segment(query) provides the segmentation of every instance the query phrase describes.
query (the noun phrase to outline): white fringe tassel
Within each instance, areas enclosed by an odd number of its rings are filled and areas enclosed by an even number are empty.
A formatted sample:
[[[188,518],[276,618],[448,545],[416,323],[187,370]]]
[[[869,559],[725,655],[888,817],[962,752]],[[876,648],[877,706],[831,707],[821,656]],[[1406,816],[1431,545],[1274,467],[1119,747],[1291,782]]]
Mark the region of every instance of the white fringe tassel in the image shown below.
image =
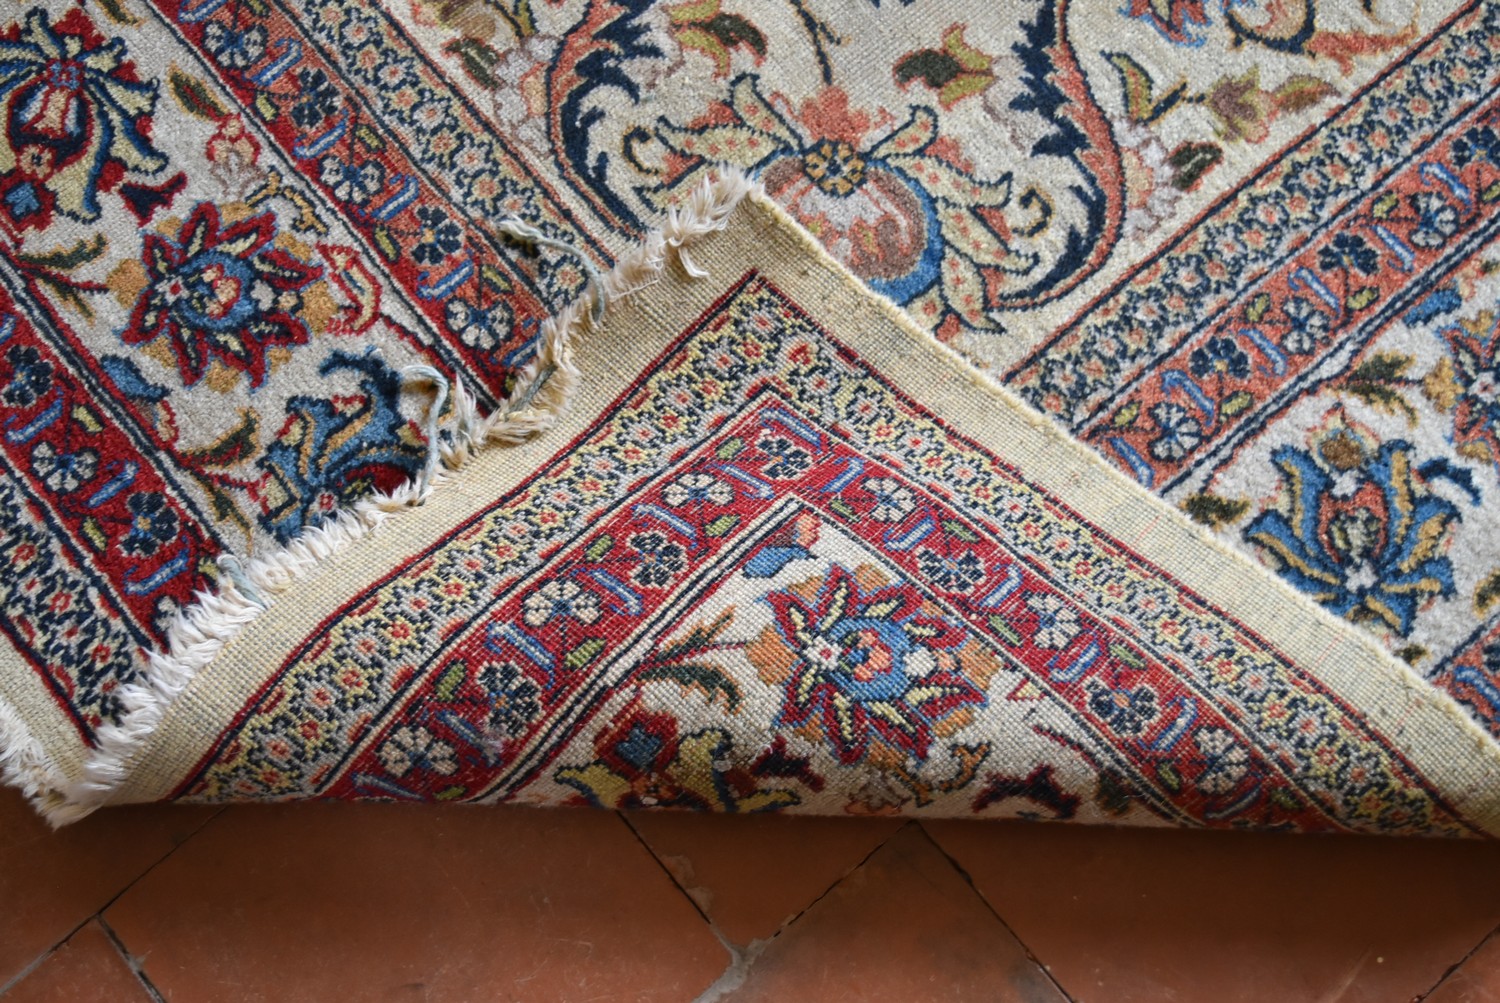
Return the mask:
[[[18,711],[5,698],[0,698],[0,781],[6,785],[16,787],[44,813],[61,804],[59,792],[66,786],[62,773],[41,745],[33,738]]]
[[[149,652],[143,680],[120,689],[124,712],[119,722],[98,728],[96,745],[77,783],[59,785],[56,771],[28,765],[16,767],[21,783],[51,823],[61,825],[78,820],[105,804],[126,779],[132,757],[156,729],[169,705],[217,654],[287,588],[380,527],[385,521],[422,501],[447,478],[440,466],[456,470],[487,445],[519,443],[553,426],[566,408],[581,377],[572,360],[572,339],[580,328],[597,322],[602,304],[614,303],[660,276],[672,252],[689,275],[702,278],[707,274],[686,255],[689,244],[723,227],[733,209],[757,185],[742,173],[725,167],[699,184],[683,207],[670,209],[665,223],[592,283],[586,294],[542,324],[536,355],[520,373],[512,399],[487,417],[479,417],[474,399],[457,380],[451,383],[453,416],[446,439],[435,432],[449,384],[441,375],[418,366],[406,376],[425,378],[439,387],[429,431],[432,454],[423,472],[393,492],[365,498],[279,550],[241,562],[232,556],[220,559],[225,572],[217,593],[199,593],[196,604],[179,614],[168,633],[165,651]],[[11,761],[32,765],[24,744],[7,741],[5,707],[0,705],[0,762],[10,783]],[[505,220],[501,227],[530,235],[527,225]]]

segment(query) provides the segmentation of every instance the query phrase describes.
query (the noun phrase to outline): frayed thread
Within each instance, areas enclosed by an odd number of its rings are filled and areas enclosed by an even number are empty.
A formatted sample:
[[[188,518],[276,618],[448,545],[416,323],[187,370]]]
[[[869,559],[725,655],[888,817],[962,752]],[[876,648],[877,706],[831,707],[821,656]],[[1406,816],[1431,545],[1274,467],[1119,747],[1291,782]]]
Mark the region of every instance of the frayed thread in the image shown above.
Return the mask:
[[[62,804],[62,792],[66,786],[62,773],[38,741],[33,737],[16,708],[4,698],[0,698],[0,781],[9,786],[19,788],[25,796],[45,812]]]
[[[686,254],[691,243],[723,228],[736,205],[758,185],[740,171],[727,168],[700,183],[683,206],[670,210],[663,224],[601,275],[578,250],[514,220],[501,221],[501,228],[521,240],[577,255],[592,276],[586,296],[563,308],[542,324],[536,353],[519,374],[512,397],[488,416],[479,415],[476,401],[459,380],[450,381],[431,367],[411,367],[402,374],[407,381],[427,380],[439,389],[428,413],[429,458],[420,474],[391,492],[364,498],[275,552],[247,560],[220,558],[224,576],[217,593],[198,593],[195,604],[177,615],[163,650],[149,653],[143,679],[120,688],[123,712],[118,723],[102,725],[96,732],[97,741],[78,781],[61,787],[62,795],[36,804],[54,826],[76,821],[106,803],[127,779],[131,760],[158,727],[168,707],[225,646],[273,603],[276,596],[362,539],[374,534],[388,519],[427,499],[448,477],[486,446],[520,443],[551,428],[565,411],[582,376],[573,362],[572,339],[582,327],[599,323],[609,305],[660,277],[670,252],[691,277],[707,275]],[[450,417],[440,421],[451,394]]]

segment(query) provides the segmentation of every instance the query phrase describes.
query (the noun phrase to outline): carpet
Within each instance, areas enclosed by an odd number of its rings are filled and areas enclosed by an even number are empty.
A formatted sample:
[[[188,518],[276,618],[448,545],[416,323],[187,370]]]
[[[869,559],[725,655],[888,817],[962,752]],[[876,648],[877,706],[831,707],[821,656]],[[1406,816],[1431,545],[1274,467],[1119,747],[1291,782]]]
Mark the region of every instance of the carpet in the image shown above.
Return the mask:
[[[0,28],[6,125],[0,148],[0,343],[6,507],[0,763],[59,819],[115,797],[417,797],[618,804],[686,769],[698,786],[657,801],[726,810],[921,811],[1406,832],[1485,832],[1496,788],[1487,766],[1500,725],[1500,458],[1489,244],[1500,179],[1494,116],[1496,13],[1484,4],[1029,3],[981,17],[955,3],[779,4],[564,2],[110,1],[96,8],[33,4]],[[972,624],[933,589],[1028,562],[960,509],[927,512],[940,548],[912,540],[904,569],[879,517],[823,511],[794,485],[753,473],[783,511],[725,513],[707,565],[668,522],[624,529],[586,592],[571,569],[517,609],[482,682],[478,655],[406,654],[388,637],[331,657],[374,688],[312,713],[307,680],[378,593],[313,619],[312,579],[346,599],[375,585],[366,537],[387,521],[391,579],[463,548],[434,525],[422,551],[404,537],[433,511],[468,525],[466,465],[561,462],[558,422],[582,435],[586,401],[613,358],[573,370],[572,334],[666,346],[705,318],[667,315],[654,250],[738,246],[758,227],[785,262],[748,243],[727,270],[683,263],[720,297],[785,265],[822,278],[763,287],[835,346],[849,344],[851,317],[880,315],[890,330],[849,363],[934,409],[903,367],[945,342],[1075,438],[1047,438],[1064,470],[1096,470],[1099,456],[1152,493],[1054,483],[1045,506],[1080,515],[1079,532],[1168,590],[1105,615],[1084,578],[1051,578],[1053,613],[1027,578]],[[712,617],[662,621],[633,641],[635,669],[681,690],[676,704],[620,674],[617,622],[560,651],[550,671],[522,658],[544,598],[605,613],[689,600],[607,568],[646,558],[627,541],[652,535],[698,579],[748,580],[801,547],[755,594],[693,593]],[[811,678],[793,668],[830,602],[885,610],[839,642],[941,690],[907,697],[828,664]],[[1084,630],[1170,599],[1220,622],[1172,656]],[[1188,686],[1212,661],[1254,651],[1283,664],[1285,687],[1266,709]],[[713,195],[736,168],[750,173],[789,218],[756,207],[716,237],[731,200]],[[913,458],[888,455],[882,480],[927,505],[954,505],[957,481],[924,495]],[[1030,486],[1046,477],[973,427],[965,441]],[[1164,519],[1181,546],[1137,555],[1137,529]],[[843,267],[864,286],[841,316],[824,309]],[[842,443],[852,485],[879,455],[857,437]],[[1197,566],[1235,568],[1233,595],[1198,586]],[[745,636],[746,601],[788,650]],[[507,578],[491,566],[454,590],[504,591]],[[531,773],[491,777],[526,737]],[[788,384],[781,409],[806,421],[816,403]],[[700,658],[696,646],[746,650],[732,670]],[[1031,680],[1004,698],[990,684],[1003,665]],[[728,794],[710,762],[749,763]],[[808,434],[851,435],[831,411]],[[1061,643],[1054,650],[1006,635],[1026,628]],[[537,713],[562,731],[545,741],[528,731]],[[172,730],[176,707],[196,707],[193,728]],[[1214,532],[1216,544],[1180,526],[1184,513]],[[1002,699],[1037,713],[1003,721]],[[601,712],[624,732],[588,731]],[[800,224],[838,263],[800,241]]]

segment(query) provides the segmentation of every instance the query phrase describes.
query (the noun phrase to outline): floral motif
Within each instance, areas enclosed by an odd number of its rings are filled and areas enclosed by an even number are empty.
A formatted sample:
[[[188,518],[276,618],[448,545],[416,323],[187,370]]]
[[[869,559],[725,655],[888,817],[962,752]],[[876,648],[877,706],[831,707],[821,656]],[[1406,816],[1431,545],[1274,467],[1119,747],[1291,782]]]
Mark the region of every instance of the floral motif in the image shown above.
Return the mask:
[[[1332,319],[1327,311],[1317,307],[1305,296],[1292,296],[1283,304],[1282,311],[1287,323],[1287,330],[1282,339],[1282,348],[1295,355],[1310,355],[1316,350],[1332,328]]]
[[[576,582],[565,579],[554,579],[543,584],[535,593],[528,597],[523,606],[523,619],[526,624],[537,627],[553,621],[572,619],[587,625],[597,620],[600,614],[600,607],[597,597],[581,588]]]
[[[179,519],[163,494],[152,492],[131,495],[127,503],[132,519],[126,534],[119,542],[119,547],[124,553],[144,557],[151,556],[165,544],[174,540],[178,531]]]
[[[43,441],[37,445],[32,454],[33,471],[43,482],[49,490],[62,494],[71,493],[92,479],[97,471],[99,457],[96,451],[85,449],[69,452],[60,452],[51,442]]]
[[[1201,422],[1180,405],[1170,401],[1154,404],[1150,413],[1159,431],[1148,447],[1152,455],[1161,461],[1174,462],[1183,459],[1203,441],[1204,431]]]
[[[183,383],[190,387],[203,378],[215,360],[250,376],[251,386],[259,386],[267,376],[267,350],[274,346],[302,344],[309,339],[309,330],[300,316],[301,292],[323,273],[320,266],[306,264],[272,244],[276,234],[275,215],[267,213],[224,226],[213,203],[201,203],[193,210],[175,239],[147,232],[142,256],[150,283],[135,304],[130,323],[121,336],[125,344],[138,345],[166,338],[175,356]]]
[[[797,117],[786,114],[761,94],[757,77],[745,74],[731,83],[729,105],[739,122],[735,126],[679,127],[663,122],[659,133],[672,149],[690,157],[709,156],[759,170],[769,192],[793,211],[832,251],[878,291],[903,303],[939,284],[949,302],[971,325],[993,326],[985,313],[993,299],[986,291],[981,269],[1013,277],[1028,275],[1039,267],[1039,255],[1018,250],[1015,233],[1034,233],[1045,223],[1017,218],[1007,226],[987,221],[1012,212],[1010,176],[989,181],[974,177],[956,154],[953,139],[938,143],[938,115],[928,108],[913,108],[907,123],[874,143],[865,138],[875,130],[872,114],[850,108],[846,91],[832,86],[804,104]]]
[[[262,506],[261,525],[280,541],[288,541],[371,491],[391,491],[417,473],[426,454],[409,421],[401,412],[401,377],[374,354],[359,356],[334,351],[319,368],[319,375],[328,378],[340,373],[353,373],[359,380],[358,391],[331,399],[307,395],[294,396],[287,404],[285,421],[256,465],[265,474],[259,492]]]
[[[8,38],[0,34],[0,99],[5,99],[5,117],[0,142],[0,208],[19,227],[43,228],[49,224],[53,209],[85,223],[100,218],[99,190],[114,190],[127,170],[153,175],[165,169],[169,161],[150,141],[150,120],[157,94],[156,85],[140,81],[119,37],[104,42],[82,11],[75,11],[53,25],[44,9],[32,8]]]
[[[958,660],[965,633],[914,600],[909,590],[897,585],[880,585],[836,565],[825,578],[796,589],[769,593],[764,599],[774,612],[775,624],[751,653],[752,661],[787,663],[780,725],[817,727],[840,762],[851,764],[863,760],[874,741],[922,761],[929,755],[934,725],[963,706],[983,706],[987,698],[964,674]]]
[[[1282,507],[1263,511],[1244,530],[1245,539],[1259,546],[1266,560],[1287,580],[1335,613],[1357,621],[1372,621],[1403,637],[1410,632],[1419,608],[1430,601],[1454,593],[1453,568],[1443,552],[1450,528],[1461,519],[1455,504],[1426,490],[1421,474],[1413,465],[1411,444],[1399,439],[1378,443],[1373,434],[1336,419],[1305,449],[1285,444],[1272,452],[1272,461],[1282,473],[1284,489]]]
[[[492,662],[485,665],[477,677],[489,706],[488,726],[491,733],[514,738],[520,736],[540,714],[540,689],[512,662],[497,663]]]
[[[13,345],[5,355],[11,369],[11,376],[0,393],[0,397],[7,405],[17,408],[30,408],[52,388],[53,365],[44,359],[36,348],[26,345]]]
[[[967,551],[955,555],[949,554],[945,555],[927,549],[919,555],[919,566],[926,577],[936,586],[950,592],[967,592],[985,578],[985,570],[982,563],[974,553]]]
[[[668,485],[663,492],[663,500],[672,507],[680,507],[690,502],[709,503],[720,506],[730,505],[734,498],[733,491],[728,484],[710,474],[702,473],[689,473],[678,478]]]
[[[1250,758],[1248,752],[1227,730],[1219,728],[1204,729],[1195,737],[1195,743],[1204,758],[1203,768],[1194,781],[1195,786],[1205,793],[1212,795],[1222,795],[1234,790],[1250,769]]]
[[[204,46],[219,65],[232,70],[245,70],[261,60],[266,53],[269,36],[266,27],[261,24],[251,24],[243,28],[232,28],[219,21],[210,21],[204,29]]]
[[[342,98],[322,68],[303,68],[297,72],[297,96],[292,104],[290,113],[294,122],[306,129],[314,129],[338,111],[342,103]]]
[[[1250,374],[1250,361],[1248,356],[1231,337],[1215,337],[1193,351],[1190,357],[1190,367],[1193,374],[1201,378],[1213,376],[1245,379]]]
[[[420,263],[434,265],[441,263],[447,256],[458,250],[462,243],[461,231],[445,212],[435,207],[422,207],[417,210],[417,216],[422,225],[422,232],[413,253],[413,259]]]
[[[1470,322],[1462,322],[1440,332],[1449,350],[1451,361],[1445,368],[1448,380],[1444,381],[1435,376],[1428,380],[1429,394],[1442,406],[1452,411],[1452,436],[1461,454],[1492,463],[1500,471],[1500,322],[1493,313],[1486,311]]]
[[[1453,157],[1456,164],[1464,166],[1483,161],[1500,166],[1500,133],[1491,125],[1474,126],[1464,132],[1453,144]]]
[[[1088,686],[1090,710],[1109,725],[1113,732],[1121,736],[1140,736],[1159,714],[1157,696],[1154,690],[1147,686],[1110,686],[1098,680],[1090,680]]]
[[[628,542],[638,553],[640,560],[632,576],[640,585],[651,588],[662,588],[668,586],[688,566],[683,547],[671,541],[663,532],[636,533]]]
[[[1317,258],[1319,267],[1327,271],[1358,272],[1365,275],[1374,275],[1379,269],[1379,254],[1362,235],[1348,232],[1340,232],[1334,236],[1331,242],[1320,249]]]
[[[385,168],[380,161],[371,159],[359,160],[331,155],[322,160],[319,177],[322,183],[328,187],[335,198],[342,202],[361,206],[365,205],[385,188]]]
[[[1409,236],[1410,241],[1419,247],[1428,248],[1440,247],[1458,232],[1462,221],[1457,208],[1441,195],[1435,192],[1425,192],[1410,196],[1409,203],[1418,221]]]
[[[504,286],[498,283],[493,275],[487,275],[478,283],[476,301],[460,295],[449,299],[444,309],[444,326],[464,344],[480,352],[492,352],[511,339],[513,312]]]
[[[451,775],[457,770],[458,766],[452,746],[434,737],[429,730],[421,726],[403,725],[394,731],[380,748],[378,754],[381,763],[392,776],[400,778],[415,770],[429,771],[441,775]]]
[[[579,791],[589,804],[616,809],[666,808],[747,813],[773,811],[799,804],[802,797],[792,788],[766,785],[761,777],[771,774],[769,767],[777,766],[776,775],[801,774],[814,790],[823,785],[810,772],[805,761],[775,763],[784,757],[781,744],[747,764],[734,755],[733,739],[722,729],[707,729],[686,735],[680,734],[678,721],[673,716],[631,707],[595,739],[596,760],[582,767],[570,766],[556,770],[555,779]]]
[[[804,473],[811,465],[811,457],[807,450],[799,446],[789,435],[773,432],[767,432],[758,440],[758,447],[764,453],[775,459],[763,469],[767,476],[777,479],[789,479],[797,477]]]
[[[1079,633],[1080,627],[1076,611],[1058,596],[1042,594],[1028,596],[1027,605],[1036,617],[1036,628],[1032,639],[1038,647],[1050,649],[1061,649],[1067,647]]]
[[[899,522],[915,508],[915,498],[909,487],[899,481],[888,478],[872,478],[864,483],[864,489],[875,498],[875,504],[870,513],[870,517],[881,522]]]

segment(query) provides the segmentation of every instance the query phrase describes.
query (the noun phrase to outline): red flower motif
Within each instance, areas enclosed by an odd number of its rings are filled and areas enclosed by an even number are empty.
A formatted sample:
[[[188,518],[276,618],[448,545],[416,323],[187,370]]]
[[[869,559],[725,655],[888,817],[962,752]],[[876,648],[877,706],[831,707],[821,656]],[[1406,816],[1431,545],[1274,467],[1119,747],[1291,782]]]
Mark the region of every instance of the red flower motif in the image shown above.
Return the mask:
[[[322,275],[322,267],[304,263],[283,250],[269,246],[276,235],[274,214],[265,213],[223,228],[217,208],[209,202],[195,207],[175,241],[150,232],[145,236],[143,259],[151,284],[140,296],[122,338],[127,345],[145,344],[163,336],[169,339],[185,386],[197,384],[215,359],[250,376],[252,386],[259,386],[266,376],[266,352],[271,346],[307,343],[310,334],[300,317],[301,291]]]

